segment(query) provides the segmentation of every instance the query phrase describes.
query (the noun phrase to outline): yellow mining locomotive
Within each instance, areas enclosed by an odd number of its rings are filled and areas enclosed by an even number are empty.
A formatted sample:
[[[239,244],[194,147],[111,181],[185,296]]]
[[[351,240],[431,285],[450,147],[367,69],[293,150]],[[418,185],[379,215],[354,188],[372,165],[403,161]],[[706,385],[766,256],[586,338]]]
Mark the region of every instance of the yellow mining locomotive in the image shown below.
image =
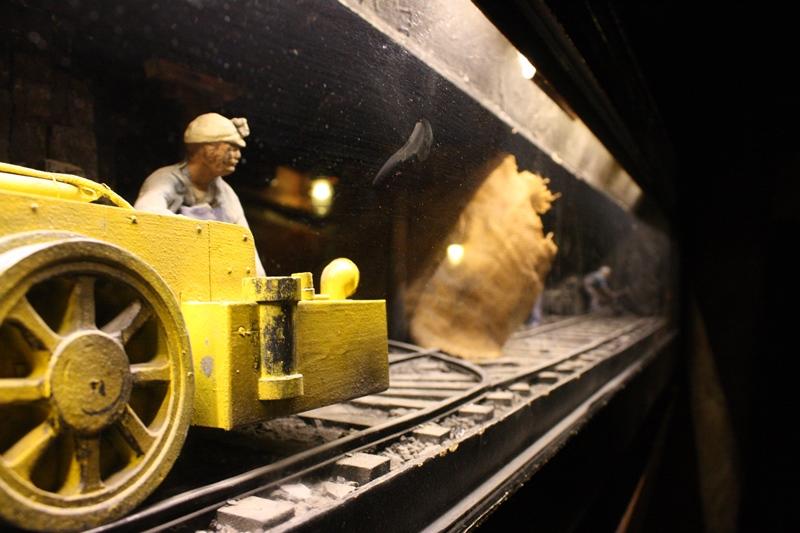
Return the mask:
[[[388,385],[385,301],[348,299],[358,284],[358,269],[347,259],[336,260],[323,272],[319,294],[315,292],[310,272],[283,277],[255,277],[255,250],[251,232],[237,225],[140,212],[105,186],[74,176],[52,174],[0,163],[0,517],[11,523],[32,529],[75,530],[106,522],[133,509],[163,480],[181,449],[189,424],[225,429],[317,407],[385,389]]]

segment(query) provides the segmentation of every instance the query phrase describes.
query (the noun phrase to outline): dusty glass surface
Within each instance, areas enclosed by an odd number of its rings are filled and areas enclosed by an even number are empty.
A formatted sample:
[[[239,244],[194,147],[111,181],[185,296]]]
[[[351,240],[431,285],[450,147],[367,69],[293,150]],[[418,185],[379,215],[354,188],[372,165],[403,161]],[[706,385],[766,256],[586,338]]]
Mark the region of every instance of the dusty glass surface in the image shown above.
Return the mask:
[[[383,2],[378,0],[6,0],[0,6],[0,161],[46,171],[75,174],[104,183],[136,207],[249,225],[267,276],[310,271],[319,290],[321,270],[335,258],[348,257],[361,269],[356,299],[385,299],[389,337],[491,366],[513,334],[581,313],[624,317],[610,324],[657,323],[636,318],[669,315],[675,306],[675,257],[668,233],[637,218],[643,191],[535,69],[536,58],[523,58],[469,0]],[[343,286],[319,300],[366,319],[310,330],[308,346],[320,345],[318,361],[335,361],[317,374],[317,390],[301,389],[312,373],[296,371],[295,288],[291,279],[260,301],[255,318],[220,319],[194,325],[205,337],[243,346],[229,366],[207,354],[186,373],[152,364],[169,345],[178,359],[204,343],[178,335],[197,301],[175,310],[173,330],[139,312],[153,306],[121,278],[93,282],[70,273],[50,283],[38,283],[10,313],[9,287],[0,301],[0,381],[0,463],[0,504],[8,501],[5,480],[23,477],[24,504],[10,503],[0,516],[27,527],[48,528],[52,516],[37,510],[42,493],[89,521],[65,523],[72,529],[117,518],[148,497],[151,503],[266,463],[353,431],[286,417],[232,438],[262,438],[254,450],[222,453],[218,432],[194,429],[171,477],[157,490],[161,475],[142,476],[151,486],[96,507],[109,514],[93,517],[95,507],[73,502],[75,493],[90,499],[144,464],[150,425],[190,417],[213,402],[185,401],[185,417],[164,416],[166,400],[178,395],[173,373],[189,383],[207,377],[201,399],[214,396],[220,413],[243,399],[262,407],[337,390],[331,367],[360,387],[346,398],[381,392],[389,384],[381,304],[363,303],[364,315],[336,300],[346,296]],[[56,433],[43,360],[49,328],[74,319],[112,346],[97,320],[132,339],[137,384],[119,352],[119,364],[103,365],[107,354],[98,348],[75,383],[107,396],[96,368],[118,370],[119,405],[125,407],[125,390],[141,383],[119,436],[112,415],[102,420],[109,432],[76,424],[76,443]],[[195,273],[169,273],[172,282],[203,278],[207,295],[221,278],[236,299],[241,282],[204,247]],[[232,376],[250,369],[259,398],[208,384],[216,364]],[[222,310],[256,309],[256,281],[244,280],[249,291],[242,302],[204,296]],[[251,238],[236,227],[217,248],[251,251]],[[165,237],[153,247],[197,259]],[[588,319],[576,342],[603,337]],[[379,372],[362,376],[363,366],[353,354],[369,355]],[[29,217],[39,206],[14,204]],[[187,428],[181,427],[174,451],[178,455]],[[83,404],[75,401],[75,418],[83,423]],[[553,364],[548,344],[536,352]],[[202,230],[193,220],[187,231],[195,238]],[[433,368],[438,380],[453,362]],[[186,292],[165,299],[186,304]],[[29,512],[40,522],[30,523],[17,510]],[[75,365],[87,360],[76,348]],[[122,213],[135,225],[137,214]],[[402,406],[390,416],[408,414]]]
[[[433,3],[419,12],[395,12],[379,3],[315,1],[289,2],[198,0],[132,2],[128,1],[4,1],[0,13],[6,24],[0,42],[0,160],[43,169],[72,171],[103,182],[133,203],[144,179],[158,167],[180,162],[184,155],[182,136],[188,121],[205,112],[247,118],[251,132],[236,172],[227,179],[240,198],[267,274],[277,275],[310,270],[318,281],[322,267],[337,256],[350,257],[362,270],[358,298],[388,298],[390,337],[425,342],[425,335],[414,335],[415,321],[434,307],[439,314],[458,309],[470,319],[498,322],[484,336],[501,345],[503,336],[531,321],[531,311],[543,286],[542,317],[586,312],[591,303],[583,278],[603,265],[612,267],[608,283],[617,298],[604,311],[653,315],[665,312],[671,297],[672,261],[668,237],[636,219],[629,204],[596,186],[603,174],[591,165],[597,145],[573,134],[580,120],[538,92],[533,100],[525,91],[529,72],[508,70],[518,60],[498,36],[459,38],[458,24],[491,28],[474,8],[460,13],[457,3]],[[535,216],[529,176],[540,175],[557,198],[547,212]],[[488,177],[503,163],[508,175],[490,187]],[[550,231],[558,252],[536,251]],[[464,319],[445,318],[452,337]]]

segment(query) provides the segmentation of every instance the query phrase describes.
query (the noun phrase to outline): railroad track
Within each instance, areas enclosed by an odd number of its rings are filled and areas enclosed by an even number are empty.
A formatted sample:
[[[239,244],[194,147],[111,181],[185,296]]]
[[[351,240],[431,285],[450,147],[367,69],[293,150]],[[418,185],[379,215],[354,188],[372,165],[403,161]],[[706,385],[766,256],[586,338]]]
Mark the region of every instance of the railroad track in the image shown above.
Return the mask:
[[[229,531],[267,527],[280,531],[314,529],[341,519],[337,509],[362,505],[368,494],[385,492],[394,480],[401,480],[418,465],[433,464],[440,457],[455,456],[460,445],[466,450],[476,437],[523,411],[542,409],[541,432],[575,405],[604,386],[602,381],[631,362],[632,355],[621,357],[636,346],[654,342],[665,326],[662,320],[649,318],[584,316],[560,320],[518,332],[508,341],[501,358],[471,363],[408,344],[390,341],[390,388],[384,392],[246,428],[220,441],[213,437],[205,441],[209,455],[249,456],[226,477],[224,470],[187,484],[182,478],[180,465],[176,465],[176,474],[138,512],[92,531],[120,531],[222,529]],[[196,456],[187,455],[184,469],[204,470]],[[528,440],[537,436],[533,429],[523,437]],[[353,530],[358,524],[336,524]],[[186,449],[191,454],[192,435]],[[596,379],[581,379],[596,374]],[[607,369],[600,377],[599,368]]]

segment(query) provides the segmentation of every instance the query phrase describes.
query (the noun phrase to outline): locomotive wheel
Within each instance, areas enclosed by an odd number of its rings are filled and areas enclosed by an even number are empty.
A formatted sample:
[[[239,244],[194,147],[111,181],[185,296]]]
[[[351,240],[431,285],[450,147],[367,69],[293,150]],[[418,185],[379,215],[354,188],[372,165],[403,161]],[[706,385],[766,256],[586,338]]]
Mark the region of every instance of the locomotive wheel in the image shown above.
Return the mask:
[[[180,310],[167,285],[153,269],[131,254],[115,246],[85,238],[62,238],[12,247],[0,245],[0,421],[0,518],[29,529],[79,530],[105,523],[131,510],[158,486],[173,464],[183,444],[191,416],[193,388],[189,342]]]

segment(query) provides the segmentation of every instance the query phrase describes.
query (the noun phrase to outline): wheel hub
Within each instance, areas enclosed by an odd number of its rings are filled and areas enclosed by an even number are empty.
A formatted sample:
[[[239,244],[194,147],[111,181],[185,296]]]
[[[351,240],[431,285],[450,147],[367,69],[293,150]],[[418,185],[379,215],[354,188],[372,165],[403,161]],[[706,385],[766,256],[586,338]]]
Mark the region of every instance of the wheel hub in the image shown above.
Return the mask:
[[[51,398],[62,421],[79,433],[87,435],[96,434],[117,420],[124,410],[130,396],[132,381],[127,357],[123,347],[113,338],[98,330],[78,331],[65,338],[55,350],[49,378]]]

